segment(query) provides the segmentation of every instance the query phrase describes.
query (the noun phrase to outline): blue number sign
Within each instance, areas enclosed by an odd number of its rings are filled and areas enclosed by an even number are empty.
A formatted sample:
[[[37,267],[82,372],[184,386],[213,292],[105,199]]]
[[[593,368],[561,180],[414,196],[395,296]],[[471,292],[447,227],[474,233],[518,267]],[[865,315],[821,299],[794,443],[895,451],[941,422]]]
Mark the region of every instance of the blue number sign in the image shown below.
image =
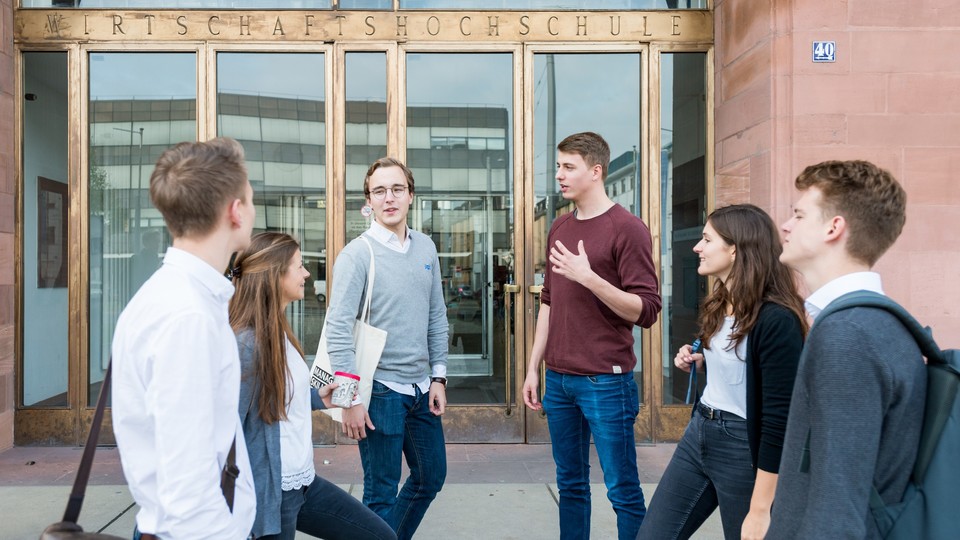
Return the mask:
[[[813,62],[836,62],[836,45],[835,41],[814,41],[813,43],[812,58]]]

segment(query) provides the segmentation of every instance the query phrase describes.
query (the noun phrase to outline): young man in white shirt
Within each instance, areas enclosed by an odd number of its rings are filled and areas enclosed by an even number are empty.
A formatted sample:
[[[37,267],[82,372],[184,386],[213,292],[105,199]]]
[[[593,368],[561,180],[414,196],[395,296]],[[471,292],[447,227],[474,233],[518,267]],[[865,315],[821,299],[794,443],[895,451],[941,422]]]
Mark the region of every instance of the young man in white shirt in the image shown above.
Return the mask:
[[[799,365],[790,407],[778,481],[767,538],[876,538],[880,535],[868,507],[873,487],[887,505],[901,500],[916,458],[925,404],[926,374],[922,356],[914,339],[894,315],[878,308],[858,307],[834,313],[816,324],[807,338]],[[905,222],[906,192],[888,172],[866,161],[830,161],[807,167],[794,182],[799,193],[792,218],[783,225],[784,247],[779,260],[800,273],[812,293],[806,301],[809,314],[816,319],[827,306],[846,293],[861,290],[883,293],[879,274],[870,270],[879,258],[897,240]]]
[[[150,179],[150,196],[174,239],[161,266],[138,291],[119,317],[113,342],[113,390],[112,413],[114,430],[128,487],[139,507],[133,539],[247,539],[255,516],[256,501],[246,446],[237,412],[240,368],[236,339],[228,321],[228,303],[235,289],[224,276],[232,254],[249,245],[255,214],[242,148],[236,140],[220,138],[205,142],[180,143],[162,154]],[[227,489],[221,490],[221,472],[235,443],[235,463],[239,470],[234,489],[232,510],[227,504]]]

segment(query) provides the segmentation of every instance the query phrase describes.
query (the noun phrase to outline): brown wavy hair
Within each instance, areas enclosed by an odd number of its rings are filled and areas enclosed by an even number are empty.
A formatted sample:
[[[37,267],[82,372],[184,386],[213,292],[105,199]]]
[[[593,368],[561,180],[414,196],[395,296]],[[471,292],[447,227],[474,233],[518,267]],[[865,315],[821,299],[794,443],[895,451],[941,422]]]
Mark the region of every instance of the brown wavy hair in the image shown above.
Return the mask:
[[[711,213],[707,220],[721,238],[728,244],[736,247],[736,256],[726,284],[717,279],[713,290],[705,299],[698,316],[701,338],[705,348],[709,348],[709,340],[721,327],[729,304],[733,306],[734,325],[730,340],[729,349],[734,349],[750,332],[756,323],[762,306],[764,302],[776,303],[790,310],[800,321],[804,335],[807,331],[807,323],[802,299],[797,290],[794,272],[778,261],[782,248],[777,228],[770,217],[762,209],[750,204],[740,204],[720,208]]]
[[[239,253],[234,263],[233,280],[235,292],[229,304],[229,321],[235,333],[253,330],[257,357],[255,368],[256,380],[256,390],[253,394],[257,400],[261,419],[268,424],[287,419],[286,409],[292,396],[288,394],[287,382],[291,377],[287,364],[285,338],[289,340],[303,357],[303,351],[285,316],[280,287],[280,281],[300,245],[290,235],[276,232],[264,232],[254,236],[249,247]]]

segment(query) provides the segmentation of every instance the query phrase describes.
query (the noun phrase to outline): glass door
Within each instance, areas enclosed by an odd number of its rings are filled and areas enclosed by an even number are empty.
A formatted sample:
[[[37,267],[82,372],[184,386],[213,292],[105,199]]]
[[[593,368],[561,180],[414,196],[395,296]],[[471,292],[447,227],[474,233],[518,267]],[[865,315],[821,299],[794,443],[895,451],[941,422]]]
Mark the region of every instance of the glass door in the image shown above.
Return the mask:
[[[526,108],[532,129],[527,148],[527,174],[533,178],[527,184],[530,193],[527,219],[530,268],[525,292],[532,307],[525,321],[528,329],[527,352],[531,348],[541,287],[547,262],[546,239],[554,219],[573,210],[573,204],[560,195],[555,178],[557,144],[571,133],[594,131],[606,139],[611,148],[611,161],[605,182],[607,194],[611,199],[650,224],[643,187],[647,185],[641,159],[644,142],[643,72],[645,65],[641,49],[634,47],[592,49],[572,49],[568,47],[539,47],[535,50],[532,46],[527,49],[525,97],[529,104]],[[650,382],[643,367],[650,355],[644,353],[644,331],[634,326],[634,352],[638,360],[634,374],[640,393],[641,407],[636,426],[636,441],[649,441],[652,437],[652,414],[648,399]],[[544,411],[534,412],[525,409],[528,442],[550,442]],[[545,385],[541,363],[541,396]]]
[[[445,418],[445,435],[449,442],[523,442],[524,432],[514,347],[513,300],[509,295],[515,272],[515,206],[514,202],[515,64],[520,56],[511,51],[460,53],[440,51],[407,50],[402,56],[405,72],[406,159],[416,181],[415,201],[410,225],[433,238],[439,253],[449,328],[448,412]]]

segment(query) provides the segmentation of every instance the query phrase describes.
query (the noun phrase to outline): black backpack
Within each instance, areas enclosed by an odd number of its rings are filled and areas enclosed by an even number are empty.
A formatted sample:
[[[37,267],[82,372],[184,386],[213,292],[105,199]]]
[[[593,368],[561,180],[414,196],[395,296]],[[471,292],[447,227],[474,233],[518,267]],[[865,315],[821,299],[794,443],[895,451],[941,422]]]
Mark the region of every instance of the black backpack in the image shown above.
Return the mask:
[[[833,302],[817,317],[817,322],[834,312],[855,307],[869,307],[883,309],[896,316],[915,339],[927,363],[928,381],[925,412],[916,463],[902,501],[886,506],[874,486],[871,493],[870,508],[882,537],[888,539],[956,539],[960,533],[960,405],[957,392],[960,387],[960,349],[941,350],[935,342],[929,327],[924,327],[899,304],[883,295],[866,291],[856,291],[842,296]]]

